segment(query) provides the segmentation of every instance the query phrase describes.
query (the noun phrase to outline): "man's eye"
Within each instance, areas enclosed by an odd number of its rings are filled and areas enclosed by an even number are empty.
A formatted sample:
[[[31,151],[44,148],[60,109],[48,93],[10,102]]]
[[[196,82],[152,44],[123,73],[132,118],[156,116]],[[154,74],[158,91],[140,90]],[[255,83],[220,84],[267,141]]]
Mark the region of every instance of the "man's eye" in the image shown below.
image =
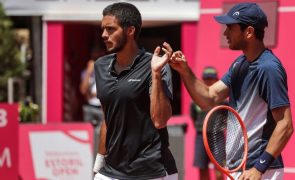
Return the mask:
[[[109,27],[104,28],[108,31],[113,31],[115,29],[111,27]]]

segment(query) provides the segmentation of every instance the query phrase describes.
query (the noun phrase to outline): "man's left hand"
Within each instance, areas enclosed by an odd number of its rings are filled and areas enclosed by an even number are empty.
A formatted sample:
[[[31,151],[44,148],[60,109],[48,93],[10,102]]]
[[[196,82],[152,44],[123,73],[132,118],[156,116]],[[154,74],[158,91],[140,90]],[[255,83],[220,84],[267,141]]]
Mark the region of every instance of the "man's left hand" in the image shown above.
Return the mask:
[[[257,169],[253,167],[253,168],[250,169],[245,171],[239,178],[239,180],[261,180],[262,176],[262,173],[257,170]]]
[[[167,64],[171,56],[173,51],[171,47],[168,43],[164,42],[162,48],[158,46],[155,50],[152,58],[151,63],[152,72],[161,73],[162,68]],[[161,56],[159,54],[161,50],[161,48],[163,52],[164,51],[165,54]]]

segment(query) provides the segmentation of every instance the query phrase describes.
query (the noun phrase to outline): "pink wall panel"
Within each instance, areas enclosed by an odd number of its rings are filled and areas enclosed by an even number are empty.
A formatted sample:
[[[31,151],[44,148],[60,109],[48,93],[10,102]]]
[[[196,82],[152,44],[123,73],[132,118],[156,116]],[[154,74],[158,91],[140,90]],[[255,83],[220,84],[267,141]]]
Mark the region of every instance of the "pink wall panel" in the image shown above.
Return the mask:
[[[189,107],[191,102],[191,98],[188,93],[184,86],[183,82],[182,84],[181,93],[182,91],[181,100],[181,107],[182,112],[181,112],[183,116],[177,120],[182,121],[177,123],[186,123],[187,125],[187,130],[185,135],[184,160],[184,179],[194,179],[193,176],[197,173],[197,169],[192,166],[193,165],[194,151],[194,144],[195,130],[192,122],[189,116]],[[197,38],[196,40],[197,32],[197,27],[198,27],[197,23],[183,23],[181,29],[181,49],[185,55],[189,65],[194,69],[196,61],[196,48]],[[172,124],[174,122],[173,118],[172,120]]]
[[[195,136],[195,129],[193,124],[189,116],[189,107],[191,102],[191,98],[188,93],[183,84],[181,89],[182,93],[181,99],[182,115],[184,116],[179,117],[175,117],[171,119],[171,124],[176,123],[187,123],[187,130],[185,134],[184,153],[184,179],[187,180],[196,179],[196,176],[198,176],[198,172],[196,168],[193,167],[194,152]],[[196,57],[197,53],[196,50],[198,29],[198,23],[183,23],[181,33],[181,49],[185,55],[187,60],[190,67],[195,71],[197,62]]]
[[[46,122],[62,122],[63,118],[63,64],[64,50],[63,46],[64,40],[64,26],[62,22],[56,23],[52,22],[48,22],[47,25],[47,117]]]
[[[182,24],[181,35],[181,49],[185,55],[189,65],[194,69],[196,62],[196,53],[197,33],[197,23],[184,23]],[[181,113],[187,115],[189,114],[189,106],[191,102],[191,99],[188,93],[183,84],[182,85],[182,90],[181,88],[182,93],[181,100]]]

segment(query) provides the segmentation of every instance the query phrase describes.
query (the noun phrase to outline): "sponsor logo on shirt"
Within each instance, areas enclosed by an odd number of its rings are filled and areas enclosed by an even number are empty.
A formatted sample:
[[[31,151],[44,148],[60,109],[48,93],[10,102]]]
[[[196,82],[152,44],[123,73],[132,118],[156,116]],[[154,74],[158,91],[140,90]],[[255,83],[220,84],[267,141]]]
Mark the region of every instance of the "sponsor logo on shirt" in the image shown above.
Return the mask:
[[[140,82],[142,80],[140,79],[129,79],[128,82]]]

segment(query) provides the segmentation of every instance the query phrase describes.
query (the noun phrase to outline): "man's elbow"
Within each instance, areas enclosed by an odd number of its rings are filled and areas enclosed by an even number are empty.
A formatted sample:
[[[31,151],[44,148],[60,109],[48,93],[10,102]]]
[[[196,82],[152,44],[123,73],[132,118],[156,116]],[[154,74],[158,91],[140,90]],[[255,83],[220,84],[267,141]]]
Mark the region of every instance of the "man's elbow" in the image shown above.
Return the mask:
[[[171,116],[159,117],[153,116],[152,119],[154,125],[156,129],[160,129],[165,127],[167,126],[167,122]]]
[[[284,131],[284,134],[285,138],[290,139],[292,135],[294,132],[294,128],[291,120],[289,121],[283,121],[285,122],[283,126],[281,127]]]
[[[167,123],[165,123],[154,121],[154,125],[156,129],[161,129],[167,126]]]
[[[167,123],[170,118],[172,115],[172,109],[170,108],[168,108],[162,111],[151,111],[151,118],[153,123],[155,127],[155,128],[159,129],[163,128],[167,126]]]
[[[288,129],[288,132],[287,133],[290,138],[294,132],[294,128],[292,124],[291,124]]]

